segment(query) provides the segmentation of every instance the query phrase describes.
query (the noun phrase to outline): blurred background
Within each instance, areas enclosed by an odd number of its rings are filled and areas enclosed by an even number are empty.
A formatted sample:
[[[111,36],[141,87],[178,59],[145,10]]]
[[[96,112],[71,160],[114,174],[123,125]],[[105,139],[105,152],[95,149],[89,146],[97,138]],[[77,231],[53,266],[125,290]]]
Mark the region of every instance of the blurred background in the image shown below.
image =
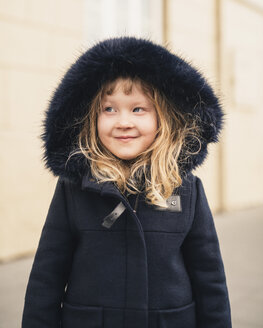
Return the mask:
[[[20,327],[26,285],[41,232],[57,179],[46,170],[41,160],[42,146],[39,138],[44,111],[55,88],[66,71],[82,52],[104,38],[125,35],[129,35],[149,38],[188,60],[204,74],[221,99],[226,115],[226,122],[219,144],[209,145],[209,155],[202,167],[194,171],[203,181],[209,203],[215,218],[227,279],[232,311],[233,328],[263,328],[263,267],[261,254],[263,243],[262,239],[263,217],[263,66],[263,0],[42,0],[0,0],[0,35],[1,41],[0,64],[0,132],[1,162],[0,181],[1,185],[0,228],[0,328]]]

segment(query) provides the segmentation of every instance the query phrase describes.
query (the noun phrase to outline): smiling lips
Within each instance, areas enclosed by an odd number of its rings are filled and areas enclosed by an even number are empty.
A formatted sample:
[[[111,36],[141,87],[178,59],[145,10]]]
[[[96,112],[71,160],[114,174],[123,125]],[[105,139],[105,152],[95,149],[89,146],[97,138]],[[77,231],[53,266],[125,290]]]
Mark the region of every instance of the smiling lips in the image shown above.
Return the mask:
[[[121,141],[127,142],[136,138],[137,137],[124,136],[122,137],[117,137],[116,139],[120,140]]]

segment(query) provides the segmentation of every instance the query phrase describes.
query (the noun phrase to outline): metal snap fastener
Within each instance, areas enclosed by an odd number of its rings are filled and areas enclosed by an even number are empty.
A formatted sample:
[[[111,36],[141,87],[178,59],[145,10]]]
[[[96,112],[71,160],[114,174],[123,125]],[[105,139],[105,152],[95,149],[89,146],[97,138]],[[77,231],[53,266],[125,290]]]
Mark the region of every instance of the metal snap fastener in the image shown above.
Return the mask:
[[[176,205],[176,201],[174,200],[170,203],[175,206]]]

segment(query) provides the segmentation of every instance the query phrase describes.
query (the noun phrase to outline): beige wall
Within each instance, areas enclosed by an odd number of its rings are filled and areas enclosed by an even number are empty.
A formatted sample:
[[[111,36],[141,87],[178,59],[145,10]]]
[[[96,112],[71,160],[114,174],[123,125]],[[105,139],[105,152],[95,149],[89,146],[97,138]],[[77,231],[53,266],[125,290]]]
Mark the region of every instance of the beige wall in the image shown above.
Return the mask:
[[[14,0],[6,1],[0,0],[0,35],[1,41],[0,64],[0,112],[1,136],[0,140],[1,160],[0,181],[1,185],[0,232],[0,260],[9,259],[34,251],[38,241],[43,221],[46,216],[56,179],[43,168],[39,137],[41,120],[51,93],[65,70],[71,62],[79,54],[83,41],[83,21],[82,17],[83,0],[54,1],[40,0]]]
[[[68,67],[87,46],[104,37],[125,34],[148,36],[155,40],[166,44],[176,52],[200,68],[217,91],[221,93],[224,106],[227,116],[227,123],[219,145],[209,145],[209,157],[203,166],[194,172],[203,179],[208,199],[213,211],[238,209],[263,204],[263,185],[263,148],[260,143],[263,138],[263,131],[260,127],[263,114],[261,106],[262,101],[263,69],[262,60],[263,8],[260,1],[253,0],[146,0],[142,1],[121,0],[12,0],[6,1],[0,0],[0,35],[1,41],[0,64],[0,88],[1,162],[0,181],[1,185],[0,230],[0,262],[34,252],[36,248],[54,189],[56,179],[45,169],[41,160],[42,151],[39,136],[44,112],[51,94]],[[104,8],[110,8],[107,12],[111,19],[106,28],[104,24],[105,18],[103,12]],[[136,29],[136,20],[140,19],[141,32]]]
[[[222,68],[222,84],[228,116],[228,122],[225,134],[224,156],[225,160],[223,169],[225,172],[225,204],[227,209],[234,209],[259,205],[263,203],[263,149],[262,145],[263,137],[263,131],[262,127],[263,117],[263,66],[262,62],[263,54],[263,2],[261,1],[262,8],[251,4],[257,1],[250,2],[229,0],[229,1],[224,0],[222,8],[222,41],[223,45]]]
[[[176,52],[180,53],[187,59],[191,59],[205,74],[210,82],[221,96],[222,101],[226,115],[226,124],[222,135],[220,144],[209,145],[210,154],[206,163],[195,171],[203,180],[210,205],[214,211],[240,209],[263,204],[263,149],[262,145],[263,133],[261,126],[263,119],[262,103],[263,99],[262,87],[263,83],[263,44],[262,40],[263,30],[263,1],[247,0],[193,0],[186,2],[182,0],[167,0],[168,13],[167,17],[169,21],[166,38]]]
[[[219,86],[217,70],[217,62],[218,58],[217,49],[217,45],[216,6],[215,0],[191,0],[191,5],[183,0],[169,0],[167,10],[168,14],[167,19],[169,22],[167,30],[166,41],[170,44],[174,51],[200,69],[205,75],[213,87],[217,90]],[[204,164],[193,172],[201,177],[205,186],[206,193],[210,204],[215,212],[221,209],[221,196],[220,181],[221,181],[220,152],[221,144],[208,146],[209,155]]]

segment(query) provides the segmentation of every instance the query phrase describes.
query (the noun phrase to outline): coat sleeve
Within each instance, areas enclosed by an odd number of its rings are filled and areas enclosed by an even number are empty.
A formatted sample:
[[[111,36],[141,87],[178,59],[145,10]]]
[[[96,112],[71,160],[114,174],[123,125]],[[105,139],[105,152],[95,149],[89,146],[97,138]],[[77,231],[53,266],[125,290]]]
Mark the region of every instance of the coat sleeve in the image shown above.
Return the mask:
[[[195,177],[192,194],[195,201],[195,209],[191,228],[183,243],[182,248],[186,267],[192,284],[193,294],[196,304],[197,328],[231,328],[231,314],[230,305],[223,262],[222,259],[217,235],[212,214],[209,206],[201,180],[197,177]]]
[[[61,302],[63,298],[72,260],[74,245],[74,236],[70,228],[67,211],[64,186],[65,182],[59,176],[55,190],[42,231],[30,274],[26,290],[22,321],[22,328],[56,328],[60,327]]]

